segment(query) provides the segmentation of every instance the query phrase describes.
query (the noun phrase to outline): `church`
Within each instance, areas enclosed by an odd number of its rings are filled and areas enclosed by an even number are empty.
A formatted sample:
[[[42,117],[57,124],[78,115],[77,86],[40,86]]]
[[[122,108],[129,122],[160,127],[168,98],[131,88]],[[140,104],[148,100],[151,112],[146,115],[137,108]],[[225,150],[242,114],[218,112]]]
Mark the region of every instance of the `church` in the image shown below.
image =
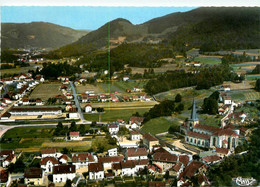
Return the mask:
[[[200,124],[197,113],[196,104],[195,100],[193,100],[191,115],[189,119],[181,125],[180,129],[181,133],[185,133],[185,142],[192,145],[205,148],[209,148],[213,149],[218,148],[226,148],[232,150],[236,147],[238,146],[239,136],[239,130],[234,130],[231,128],[227,126],[228,127],[218,127]]]

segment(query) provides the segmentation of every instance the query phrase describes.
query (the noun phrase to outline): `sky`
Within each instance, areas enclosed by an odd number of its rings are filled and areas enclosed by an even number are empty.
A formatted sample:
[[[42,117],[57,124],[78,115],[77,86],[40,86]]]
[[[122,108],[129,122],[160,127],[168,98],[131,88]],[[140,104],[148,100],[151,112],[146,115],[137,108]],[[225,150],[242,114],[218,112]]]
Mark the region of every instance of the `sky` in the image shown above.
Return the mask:
[[[191,10],[197,7],[118,7],[80,6],[1,6],[1,22],[4,23],[8,22],[17,23],[25,23],[38,21],[49,22],[60,25],[69,27],[74,29],[87,30],[94,30],[100,27],[109,21],[119,18],[124,18],[128,20],[134,24],[140,24],[154,18],[166,15],[175,12],[183,12]]]

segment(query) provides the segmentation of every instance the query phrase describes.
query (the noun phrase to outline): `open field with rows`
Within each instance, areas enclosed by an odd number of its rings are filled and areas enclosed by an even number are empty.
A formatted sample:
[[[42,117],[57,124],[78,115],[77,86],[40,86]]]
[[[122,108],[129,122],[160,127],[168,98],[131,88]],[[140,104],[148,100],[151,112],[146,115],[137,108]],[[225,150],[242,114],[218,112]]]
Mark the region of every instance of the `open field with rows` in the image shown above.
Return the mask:
[[[78,85],[74,87],[77,89],[77,90],[79,94],[83,94],[87,91],[94,91],[96,93],[104,93],[104,91],[101,87],[97,85],[87,84],[85,86],[81,84],[82,85]]]
[[[33,91],[30,95],[29,98],[34,98],[32,99],[40,98],[45,101],[52,97],[54,97],[58,95],[61,95],[62,93],[59,89],[61,85],[61,83],[42,83],[44,84],[39,84]]]

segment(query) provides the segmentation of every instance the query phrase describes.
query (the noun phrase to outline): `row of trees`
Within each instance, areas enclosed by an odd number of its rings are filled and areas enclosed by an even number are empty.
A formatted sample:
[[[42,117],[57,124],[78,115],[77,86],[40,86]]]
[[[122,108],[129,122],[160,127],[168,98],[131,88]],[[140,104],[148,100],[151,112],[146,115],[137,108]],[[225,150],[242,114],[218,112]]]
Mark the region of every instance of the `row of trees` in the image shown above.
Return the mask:
[[[229,64],[240,63],[245,62],[252,61],[251,57],[245,54],[245,53],[244,51],[243,55],[236,55],[232,54],[224,55],[221,60],[223,64]]]
[[[199,73],[196,74],[192,73],[187,73],[183,70],[169,71],[157,77],[157,79],[150,80],[144,87],[146,92],[153,95],[154,94],[166,91],[173,89],[185,87],[196,86],[196,89],[208,89],[213,86],[218,85],[223,83],[223,81],[233,81],[237,79],[237,75],[230,70],[229,65],[223,64],[221,64],[221,65],[208,68],[202,68]]]
[[[79,131],[80,135],[84,135],[86,132],[86,126],[82,124],[78,127],[77,127],[75,122],[72,122],[70,126],[71,127],[65,126],[60,122],[59,122],[54,131],[53,135],[56,136],[65,136],[67,133],[72,132]]]

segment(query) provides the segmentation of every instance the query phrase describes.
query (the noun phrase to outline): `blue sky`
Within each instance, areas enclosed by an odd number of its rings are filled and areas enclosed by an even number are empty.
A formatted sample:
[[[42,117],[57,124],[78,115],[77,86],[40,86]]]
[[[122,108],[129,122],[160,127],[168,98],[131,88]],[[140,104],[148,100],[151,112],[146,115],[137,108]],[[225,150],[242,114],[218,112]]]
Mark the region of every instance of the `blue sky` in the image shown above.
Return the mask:
[[[79,7],[73,6],[72,7],[66,6],[16,6],[2,6],[1,9],[1,22],[23,23],[24,22],[40,21],[49,22],[77,29],[94,30],[100,27],[107,22],[113,20],[117,18],[124,18],[129,20],[134,24],[140,24],[151,19],[169,14],[175,12],[183,12],[191,10],[197,7],[91,7],[83,6]]]

